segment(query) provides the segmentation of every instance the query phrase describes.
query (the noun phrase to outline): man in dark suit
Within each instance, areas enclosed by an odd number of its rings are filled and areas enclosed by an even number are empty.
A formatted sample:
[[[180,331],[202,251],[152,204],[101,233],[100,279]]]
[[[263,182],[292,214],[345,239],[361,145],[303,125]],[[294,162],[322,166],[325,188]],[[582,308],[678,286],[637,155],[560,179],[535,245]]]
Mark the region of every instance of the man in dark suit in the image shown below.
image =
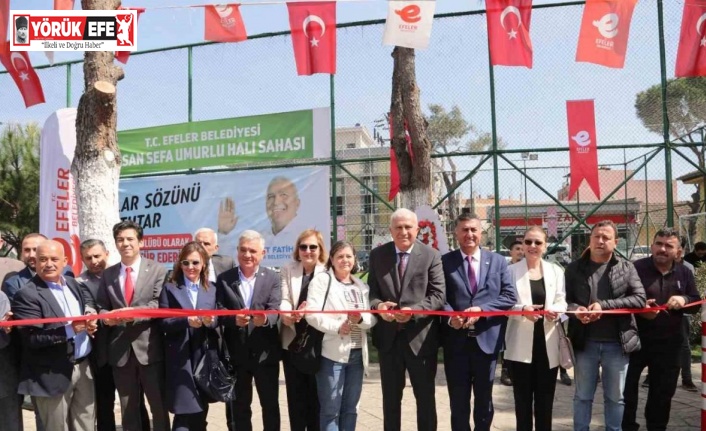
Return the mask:
[[[8,297],[12,301],[16,292],[36,274],[36,251],[39,244],[48,238],[40,233],[31,233],[23,237],[21,253],[21,259],[26,266],[18,273],[10,277],[3,283],[2,290]]]
[[[419,228],[416,213],[403,208],[392,213],[390,229],[393,241],[371,250],[368,280],[370,288],[370,306],[376,310],[400,310],[380,314],[381,320],[372,328],[373,344],[378,348],[383,398],[384,431],[398,431],[401,426],[401,403],[405,380],[405,369],[409,374],[417,406],[417,429],[421,431],[437,430],[437,421],[435,403],[435,380],[437,365],[438,339],[438,317],[400,313],[401,310],[442,310],[445,299],[445,288],[440,256],[436,250],[416,240]]]
[[[46,431],[62,431],[66,429],[88,430],[94,427],[94,390],[92,372],[87,359],[92,347],[89,336],[97,329],[96,321],[75,321],[68,322],[23,326],[19,329],[22,339],[21,369],[18,393],[31,396]],[[66,262],[63,245],[55,241],[44,241],[36,249],[37,273],[15,296],[12,307],[15,317],[19,320],[80,316],[86,312],[79,285],[73,278],[61,276]]]
[[[280,346],[277,322],[279,316],[274,315],[239,315],[235,317],[219,317],[219,324],[224,327],[224,337],[236,377],[236,401],[226,404],[226,413],[229,431],[249,431],[253,430],[251,421],[252,383],[254,379],[261,405],[264,431],[280,431],[280,414],[278,401]],[[279,310],[281,299],[280,276],[273,271],[258,265],[265,256],[265,246],[263,237],[257,231],[247,230],[240,235],[238,247],[238,266],[223,273],[218,277],[216,295],[218,308],[234,310]]]
[[[228,270],[236,267],[234,260],[232,257],[216,254],[219,248],[218,244],[217,235],[212,229],[203,227],[197,230],[194,235],[194,240],[202,245],[207,252],[210,260],[208,265],[209,269],[209,281],[214,283],[220,274]]]
[[[107,361],[113,368],[114,381],[120,398],[122,417],[122,426],[124,431],[142,431],[142,415],[140,411],[140,400],[144,392],[152,413],[153,427],[154,431],[169,431],[169,419],[164,398],[165,379],[163,341],[158,319],[140,318],[104,318],[103,323],[109,327]],[[113,226],[113,235],[121,258],[121,262],[108,268],[104,271],[97,297],[97,306],[100,314],[113,311],[135,309],[158,309],[158,301],[166,274],[166,270],[155,262],[140,256],[140,249],[143,244],[143,232],[141,226],[131,221],[123,221]]]
[[[492,398],[492,390],[498,354],[503,350],[507,317],[469,317],[455,316],[444,320],[444,361],[451,408],[451,425],[453,431],[470,431],[471,391],[474,397],[474,423],[476,431],[489,431],[494,413]],[[460,249],[445,254],[442,258],[446,289],[446,310],[473,312],[510,310],[517,301],[517,291],[512,282],[505,258],[501,255],[480,249],[482,232],[480,219],[465,212],[456,219],[455,233]]]
[[[18,386],[19,366],[19,357],[17,353],[16,343],[11,343],[11,338],[12,327],[0,328],[0,417],[2,417],[4,431],[23,431],[23,424],[21,406],[23,397],[17,393]],[[0,320],[5,321],[10,319],[12,315],[10,302],[7,296],[2,292],[0,292]]]
[[[97,431],[116,431],[116,426],[114,410],[116,388],[114,381],[112,368],[108,363],[108,340],[109,332],[107,326],[102,330],[98,331],[94,337],[92,354],[90,356],[91,362],[94,367],[94,377],[96,400],[95,406]],[[98,294],[103,273],[108,263],[108,252],[103,241],[96,239],[89,239],[82,242],[80,248],[83,262],[86,270],[76,279],[80,284],[86,304],[86,308],[95,311]],[[143,425],[143,431],[150,431],[150,423],[143,397],[141,397],[140,403]]]

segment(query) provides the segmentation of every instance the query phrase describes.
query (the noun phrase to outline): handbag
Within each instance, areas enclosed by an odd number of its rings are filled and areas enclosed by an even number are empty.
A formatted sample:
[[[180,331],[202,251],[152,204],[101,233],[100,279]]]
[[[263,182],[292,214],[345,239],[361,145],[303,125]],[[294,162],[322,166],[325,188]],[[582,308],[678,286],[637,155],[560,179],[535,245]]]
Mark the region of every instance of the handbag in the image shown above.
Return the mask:
[[[314,374],[318,371],[320,367],[322,344],[324,333],[309,325],[305,319],[301,319],[296,325],[296,334],[294,338],[287,347],[290,353],[291,362],[296,369],[305,374]],[[323,312],[327,300],[332,281],[331,275],[329,273],[329,279],[323,303],[322,310]]]
[[[229,402],[235,400],[235,379],[230,373],[228,368],[221,359],[225,353],[225,341],[221,339],[221,351],[220,355],[218,349],[211,348],[208,337],[204,343],[206,350],[199,362],[194,372],[194,380],[200,393],[209,403],[220,402]]]
[[[557,321],[556,326],[558,332],[559,340],[559,362],[561,367],[567,370],[573,367],[576,361],[574,352],[572,344],[566,333],[563,324]]]

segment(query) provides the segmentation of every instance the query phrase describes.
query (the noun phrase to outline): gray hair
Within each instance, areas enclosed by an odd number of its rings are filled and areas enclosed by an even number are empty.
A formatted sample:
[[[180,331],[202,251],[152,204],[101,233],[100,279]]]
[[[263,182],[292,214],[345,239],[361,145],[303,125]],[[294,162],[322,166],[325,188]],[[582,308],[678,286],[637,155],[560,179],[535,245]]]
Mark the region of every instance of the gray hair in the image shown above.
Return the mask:
[[[404,208],[399,208],[393,212],[390,219],[390,226],[393,226],[395,220],[399,219],[403,219],[411,218],[416,226],[418,223],[417,214],[408,209]]]
[[[258,232],[254,230],[246,230],[241,233],[239,240],[239,244],[245,241],[249,241],[258,240],[263,250],[265,246],[265,240],[263,236]]]
[[[95,246],[99,246],[105,251],[107,251],[105,244],[102,240],[98,239],[90,239],[83,241],[80,246],[80,248],[81,252],[85,251]]]
[[[218,244],[218,240],[217,233],[212,229],[206,227],[202,227],[197,230],[194,234],[194,240],[199,233],[205,233],[212,234],[214,239],[214,244],[212,245],[216,245]]]

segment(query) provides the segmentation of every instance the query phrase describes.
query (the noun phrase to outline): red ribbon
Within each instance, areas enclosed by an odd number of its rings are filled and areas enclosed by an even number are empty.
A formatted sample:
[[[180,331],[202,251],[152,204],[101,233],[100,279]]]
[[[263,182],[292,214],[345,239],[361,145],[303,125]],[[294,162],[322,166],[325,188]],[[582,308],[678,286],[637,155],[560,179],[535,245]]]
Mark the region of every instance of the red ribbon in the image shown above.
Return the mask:
[[[185,318],[191,316],[213,316],[222,317],[243,315],[252,316],[258,315],[301,314],[336,314],[359,313],[382,314],[386,313],[439,316],[450,317],[456,316],[467,317],[522,316],[535,315],[544,315],[551,311],[544,310],[526,311],[519,310],[470,312],[460,311],[430,310],[294,310],[290,311],[284,310],[203,310],[131,308],[95,315],[91,315],[20,320],[0,321],[0,327],[17,326],[31,326],[52,323],[65,323],[75,321],[114,319],[167,318]],[[589,312],[599,314],[637,314],[658,311],[668,311],[667,307],[663,305],[649,308],[635,309],[618,309]],[[685,305],[682,309],[705,304],[705,299]],[[580,313],[577,311],[567,311],[559,313],[573,314]]]

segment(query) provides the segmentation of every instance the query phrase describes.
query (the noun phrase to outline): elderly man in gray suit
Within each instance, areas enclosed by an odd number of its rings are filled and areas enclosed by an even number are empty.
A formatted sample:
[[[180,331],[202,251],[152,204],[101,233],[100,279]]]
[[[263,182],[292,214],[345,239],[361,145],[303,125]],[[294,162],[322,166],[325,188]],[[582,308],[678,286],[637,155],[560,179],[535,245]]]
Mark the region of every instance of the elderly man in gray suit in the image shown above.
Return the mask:
[[[154,431],[169,431],[169,419],[164,397],[165,381],[163,340],[158,320],[146,318],[104,318],[103,323],[109,327],[108,344],[108,362],[113,368],[114,379],[120,399],[123,431],[142,431],[142,416],[140,410],[140,399],[144,391],[152,413]],[[121,262],[108,268],[104,271],[97,297],[97,306],[100,314],[121,310],[158,308],[158,302],[167,270],[155,262],[140,256],[140,249],[143,244],[143,231],[141,226],[131,221],[123,221],[113,226],[113,235],[121,258]]]
[[[208,265],[209,271],[209,281],[215,283],[218,276],[222,273],[228,270],[236,267],[234,259],[228,256],[224,256],[217,254],[219,248],[217,235],[215,231],[209,228],[204,227],[197,230],[194,235],[194,240],[203,246],[208,254],[210,260]]]
[[[437,420],[435,404],[435,377],[437,368],[438,336],[439,321],[437,317],[396,312],[391,310],[411,310],[430,311],[443,309],[445,302],[445,284],[440,255],[436,250],[416,240],[419,228],[416,214],[407,209],[401,208],[392,213],[390,229],[393,241],[376,248],[370,253],[370,266],[368,278],[370,289],[370,304],[372,309],[391,311],[379,314],[381,318],[372,330],[373,344],[379,349],[379,355],[385,431],[399,431],[401,427],[401,403],[405,380],[405,369],[409,374],[417,407],[417,429],[421,431],[432,431],[437,429]]]

